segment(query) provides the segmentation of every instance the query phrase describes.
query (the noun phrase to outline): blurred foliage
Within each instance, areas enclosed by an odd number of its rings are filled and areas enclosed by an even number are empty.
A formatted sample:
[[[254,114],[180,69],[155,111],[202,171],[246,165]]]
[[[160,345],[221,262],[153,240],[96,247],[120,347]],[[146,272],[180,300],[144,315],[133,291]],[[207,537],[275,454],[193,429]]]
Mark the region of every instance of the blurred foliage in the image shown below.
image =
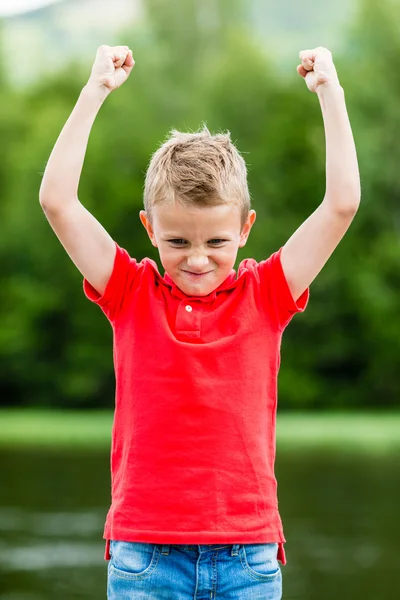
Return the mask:
[[[138,219],[145,173],[150,157],[170,129],[196,130],[204,120],[211,131],[229,130],[248,164],[249,184],[258,219],[246,247],[239,252],[238,262],[248,255],[260,260],[277,250],[322,200],[325,188],[325,144],[322,118],[316,95],[311,95],[296,72],[297,56],[293,62],[293,77],[284,76],[251,34],[242,2],[222,0],[209,3],[148,0],[145,23],[121,33],[121,43],[130,44],[137,64],[128,83],[108,98],[93,127],[79,190],[80,199],[117,241],[139,260],[146,255],[161,263]],[[349,231],[311,288],[310,304],[304,315],[295,317],[284,336],[279,384],[281,407],[302,408],[392,406],[398,403],[400,388],[400,182],[396,143],[400,136],[399,7],[387,1],[362,0],[356,21],[348,30],[347,45],[342,55],[334,57],[343,87],[358,151],[362,184],[362,205]],[[2,234],[0,240],[2,325],[0,329],[1,405],[59,406],[87,408],[113,406],[115,384],[112,360],[112,331],[101,311],[84,298],[81,277],[50,228],[38,202],[39,187],[47,158],[90,72],[90,65],[72,64],[54,77],[43,78],[26,92],[8,88],[1,67],[0,108],[0,169]]]

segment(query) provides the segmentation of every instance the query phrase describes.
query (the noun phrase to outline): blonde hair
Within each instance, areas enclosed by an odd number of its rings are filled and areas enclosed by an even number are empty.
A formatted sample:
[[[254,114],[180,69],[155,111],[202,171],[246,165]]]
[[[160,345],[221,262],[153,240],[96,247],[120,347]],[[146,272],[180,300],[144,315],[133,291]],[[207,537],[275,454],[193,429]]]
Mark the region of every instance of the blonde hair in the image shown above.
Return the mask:
[[[186,133],[172,129],[164,142],[152,156],[146,175],[144,187],[144,208],[150,221],[152,221],[152,207],[159,203],[178,200],[184,204],[203,206],[213,206],[228,203],[236,204],[240,211],[242,228],[250,210],[251,201],[247,181],[247,173],[245,161],[231,140],[229,132],[212,135],[204,123],[202,129],[196,132]]]

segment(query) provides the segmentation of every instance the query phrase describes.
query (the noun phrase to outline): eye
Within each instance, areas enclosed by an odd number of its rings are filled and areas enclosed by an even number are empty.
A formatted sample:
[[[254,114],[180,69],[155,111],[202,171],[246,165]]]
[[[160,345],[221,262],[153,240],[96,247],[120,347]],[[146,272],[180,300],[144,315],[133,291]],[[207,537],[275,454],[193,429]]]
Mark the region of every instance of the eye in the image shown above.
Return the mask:
[[[179,246],[183,245],[187,242],[183,239],[182,238],[178,239],[173,239],[167,240],[174,245]]]
[[[217,239],[212,239],[207,243],[214,245],[218,245],[223,244],[221,243],[228,241],[224,239],[215,238]]]

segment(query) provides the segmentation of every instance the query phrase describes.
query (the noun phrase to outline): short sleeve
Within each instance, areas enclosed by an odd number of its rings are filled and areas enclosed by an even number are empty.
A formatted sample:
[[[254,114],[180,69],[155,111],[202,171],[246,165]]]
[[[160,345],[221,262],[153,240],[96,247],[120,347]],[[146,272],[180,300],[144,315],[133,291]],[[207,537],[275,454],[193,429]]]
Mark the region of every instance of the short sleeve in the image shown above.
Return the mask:
[[[137,263],[137,261],[129,256],[128,252],[116,243],[116,252],[113,269],[110,278],[104,291],[103,295],[100,295],[92,285],[84,277],[83,284],[84,293],[88,299],[99,306],[110,321],[113,322],[120,311],[126,299],[127,293],[131,289],[134,282],[140,269],[141,263]]]
[[[266,303],[267,309],[275,318],[280,329],[283,330],[288,324],[295,314],[304,311],[307,305],[309,297],[309,288],[307,288],[299,298],[295,301],[292,295],[286,278],[283,269],[281,261],[281,255],[282,247],[278,251],[273,254],[267,259],[257,264],[257,267],[263,304]]]

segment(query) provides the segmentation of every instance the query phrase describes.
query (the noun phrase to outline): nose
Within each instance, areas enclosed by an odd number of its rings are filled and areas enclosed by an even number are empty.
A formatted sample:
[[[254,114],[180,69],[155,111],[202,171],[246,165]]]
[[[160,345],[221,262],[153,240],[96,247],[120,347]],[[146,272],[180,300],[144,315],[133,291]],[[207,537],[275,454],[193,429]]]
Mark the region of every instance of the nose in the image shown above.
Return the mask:
[[[196,255],[192,255],[187,258],[187,263],[189,268],[192,268],[197,271],[203,271],[206,266],[207,266],[209,261],[207,256],[203,254],[194,254]]]

